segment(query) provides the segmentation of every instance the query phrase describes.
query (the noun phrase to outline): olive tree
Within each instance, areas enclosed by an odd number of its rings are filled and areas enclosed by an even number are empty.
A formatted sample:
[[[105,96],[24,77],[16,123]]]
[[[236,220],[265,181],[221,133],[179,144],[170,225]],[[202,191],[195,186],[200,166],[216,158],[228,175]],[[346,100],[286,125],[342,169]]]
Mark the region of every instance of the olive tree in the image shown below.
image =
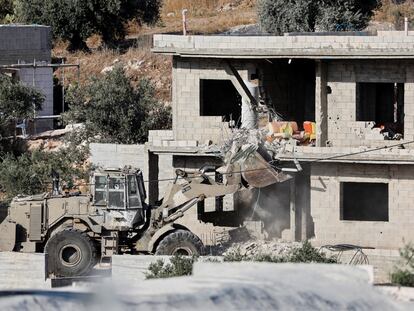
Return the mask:
[[[14,5],[13,0],[0,0],[0,23],[2,23],[6,22],[7,17],[12,15],[14,12]]]
[[[5,137],[10,136],[9,130],[10,126],[15,120],[33,117],[34,111],[41,109],[44,99],[44,95],[32,87],[26,86],[15,80],[7,76],[0,74],[0,153],[6,150],[9,145],[10,141]]]
[[[317,30],[321,31],[350,30],[360,30],[365,28],[373,14],[373,10],[380,4],[377,0],[258,0],[258,13],[261,26],[264,30],[270,33],[281,34],[288,32],[312,32]]]
[[[160,11],[161,0],[105,0],[101,1],[89,0],[18,0],[18,14],[21,20],[25,22],[43,24],[52,26],[54,36],[70,42],[69,50],[87,49],[85,41],[91,34],[97,34],[101,35],[104,43],[109,45],[125,36],[125,26],[127,21],[134,20],[138,22],[151,24],[158,20]]]
[[[65,118],[67,122],[84,124],[84,132],[78,132],[82,137],[99,142],[121,143],[128,144],[142,143],[147,141],[148,131],[152,129],[167,129],[171,127],[171,115],[170,108],[159,102],[155,97],[155,90],[151,83],[145,79],[141,80],[138,86],[134,87],[122,68],[118,67],[101,78],[92,78],[87,85],[83,87],[75,87],[69,90],[68,95],[69,107],[70,109]]]

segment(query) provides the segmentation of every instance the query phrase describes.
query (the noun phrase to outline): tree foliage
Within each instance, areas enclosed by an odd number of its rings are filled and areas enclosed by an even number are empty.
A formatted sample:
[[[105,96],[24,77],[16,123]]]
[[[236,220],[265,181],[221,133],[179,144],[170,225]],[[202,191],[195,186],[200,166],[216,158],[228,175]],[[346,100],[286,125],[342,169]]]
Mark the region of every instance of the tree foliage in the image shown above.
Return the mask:
[[[7,18],[10,16],[14,13],[14,5],[13,0],[0,0],[0,23],[3,23],[7,22]]]
[[[377,0],[258,0],[258,12],[260,23],[263,29],[269,33],[282,34],[286,32],[312,32],[317,30],[321,31],[350,30],[360,30],[365,28],[373,14],[373,10],[379,5]]]
[[[136,20],[137,22],[150,24],[156,22],[159,18],[161,0],[107,0],[103,1],[87,0],[19,0],[18,11],[22,21],[33,23],[43,24],[52,26],[55,37],[61,38],[70,42],[69,50],[87,49],[85,41],[90,35],[95,34],[101,35],[104,42],[109,45],[119,39],[123,39],[125,35],[125,25],[127,21]]]
[[[39,110],[41,107],[44,100],[44,95],[35,89],[29,86],[26,86],[5,75],[0,75],[0,121],[9,121],[18,118],[26,118],[33,115],[34,109]]]
[[[144,79],[140,81],[139,85],[135,88],[131,85],[131,81],[125,74],[124,70],[118,67],[101,78],[94,78],[83,88],[77,87],[70,89],[68,93],[68,98],[70,110],[65,117],[66,121],[72,123],[83,123],[84,125],[83,137],[89,137],[89,141],[130,144],[147,142],[148,131],[152,129],[169,129],[171,126],[171,115],[170,108],[159,102],[155,99],[154,92],[154,88],[148,80]]]
[[[23,119],[33,117],[34,110],[40,110],[44,99],[44,95],[32,87],[26,86],[18,82],[7,76],[0,74],[0,152],[4,151],[9,142],[4,136],[10,136],[9,129],[10,125],[15,121],[19,119]]]
[[[41,193],[48,191],[51,187],[51,179],[50,175],[53,169],[59,173],[62,182],[70,186],[76,180],[86,177],[86,170],[83,169],[83,163],[86,158],[86,154],[83,148],[64,148],[55,152],[48,152],[40,150],[25,153],[20,156],[15,156],[9,153],[3,156],[0,160],[0,190],[6,194],[8,199],[24,194],[29,195]]]

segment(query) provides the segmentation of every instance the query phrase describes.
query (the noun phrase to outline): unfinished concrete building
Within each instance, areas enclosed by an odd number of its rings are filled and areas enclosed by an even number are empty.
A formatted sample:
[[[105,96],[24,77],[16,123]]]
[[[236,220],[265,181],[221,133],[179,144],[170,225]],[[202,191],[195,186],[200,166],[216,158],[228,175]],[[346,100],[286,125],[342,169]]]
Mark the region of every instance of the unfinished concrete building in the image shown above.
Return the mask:
[[[414,238],[414,209],[412,205],[414,184],[414,134],[414,33],[392,32],[379,32],[375,35],[359,34],[330,35],[326,34],[302,34],[279,36],[195,36],[155,35],[153,52],[173,56],[173,131],[151,131],[149,142],[149,180],[157,180],[172,177],[175,168],[195,169],[204,164],[220,165],[220,160],[203,152],[205,145],[221,142],[232,127],[240,126],[243,100],[249,101],[240,79],[258,86],[262,100],[271,110],[275,122],[291,122],[294,132],[303,132],[307,124],[314,124],[312,143],[302,144],[300,139],[277,155],[286,166],[295,159],[299,160],[303,168],[291,181],[276,185],[255,194],[249,193],[207,201],[192,217],[218,225],[237,225],[255,210],[254,219],[264,222],[264,229],[271,236],[294,240],[313,239],[317,245],[345,243],[384,249],[397,249]],[[163,193],[164,182],[150,184],[150,199],[154,200]],[[242,202],[251,202],[247,208]]]

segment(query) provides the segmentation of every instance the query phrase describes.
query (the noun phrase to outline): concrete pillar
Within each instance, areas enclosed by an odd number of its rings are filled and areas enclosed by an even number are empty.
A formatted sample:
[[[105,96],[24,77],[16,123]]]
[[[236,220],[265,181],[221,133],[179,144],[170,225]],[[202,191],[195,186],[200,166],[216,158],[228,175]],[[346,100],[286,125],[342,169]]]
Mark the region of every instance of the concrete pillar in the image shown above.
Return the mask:
[[[296,234],[297,230],[296,221],[296,182],[295,178],[290,179],[290,223],[291,241],[296,241]]]
[[[258,127],[258,115],[257,111],[254,107],[253,105],[248,98],[242,98],[242,100],[241,127],[247,129],[251,130],[259,128]],[[259,95],[259,91],[258,86],[248,81],[244,81],[244,82],[247,87],[249,91],[256,99],[258,102]]]
[[[327,90],[328,86],[327,83],[328,67],[327,63],[322,61],[318,61],[316,65],[316,76],[315,109],[315,114],[317,129],[316,131],[317,139],[316,143],[318,147],[322,147],[326,146],[326,142],[328,139],[328,107]]]
[[[147,191],[148,201],[150,204],[154,204],[159,198],[159,182],[157,181],[159,177],[159,159],[158,155],[157,155],[152,152],[148,152],[148,174],[147,172],[148,180],[148,184]]]
[[[296,175],[296,203],[297,215],[299,219],[298,226],[300,226],[300,230],[298,230],[298,234],[297,238],[303,241],[308,239],[313,235],[311,225],[312,221],[310,215],[310,167],[307,165],[303,165],[303,171]]]

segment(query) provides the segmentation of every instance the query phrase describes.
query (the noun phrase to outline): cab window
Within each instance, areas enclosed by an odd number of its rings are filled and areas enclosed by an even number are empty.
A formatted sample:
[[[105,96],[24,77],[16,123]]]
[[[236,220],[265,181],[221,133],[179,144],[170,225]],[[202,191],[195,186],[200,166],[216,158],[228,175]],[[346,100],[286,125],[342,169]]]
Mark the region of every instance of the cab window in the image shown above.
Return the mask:
[[[98,205],[106,205],[107,203],[107,180],[106,176],[95,176],[95,204]]]
[[[108,195],[109,195],[108,206],[110,208],[125,208],[125,191],[124,178],[110,177],[108,181],[109,190]]]
[[[139,193],[138,187],[136,179],[137,178],[133,175],[129,175],[127,179],[128,179],[128,186],[129,202],[128,206],[131,207],[141,207],[141,203]]]

